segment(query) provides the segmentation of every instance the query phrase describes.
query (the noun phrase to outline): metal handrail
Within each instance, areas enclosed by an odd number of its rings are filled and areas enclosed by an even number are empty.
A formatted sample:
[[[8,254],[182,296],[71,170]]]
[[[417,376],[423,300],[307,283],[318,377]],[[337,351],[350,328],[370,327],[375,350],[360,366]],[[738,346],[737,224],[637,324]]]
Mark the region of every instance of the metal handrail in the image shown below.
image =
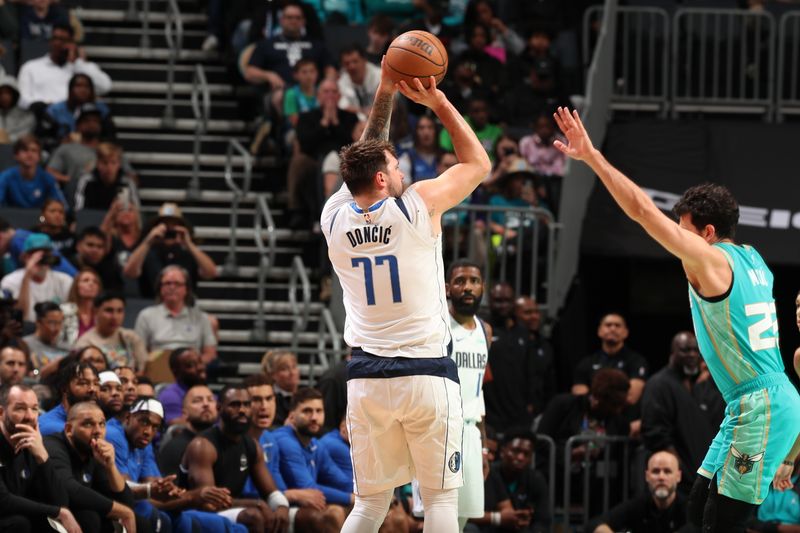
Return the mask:
[[[231,208],[229,250],[222,268],[223,275],[235,275],[238,265],[236,255],[236,242],[238,227],[238,213],[241,200],[249,194],[253,167],[253,158],[249,151],[245,149],[237,139],[229,139],[226,153],[224,177],[226,184],[233,194],[233,198]],[[241,189],[234,181],[233,175],[234,151],[242,157],[242,163],[244,167],[244,181]]]
[[[206,133],[211,111],[211,103],[209,87],[203,66],[198,63],[195,67],[192,83],[191,104],[195,120],[195,124],[193,144],[193,162],[192,175],[186,195],[186,198],[195,200],[200,198],[200,183],[199,179],[200,171],[200,155],[203,135]]]
[[[318,357],[321,364],[326,370],[339,361],[342,356],[342,338],[336,327],[332,314],[328,308],[323,308],[319,320],[318,332],[317,351],[312,353],[309,362],[309,386],[314,386],[315,378],[315,362]],[[332,348],[328,349],[326,345],[328,336],[331,340]],[[333,356],[333,360],[328,360],[328,351]]]
[[[540,434],[536,434],[536,439],[537,443],[543,442],[547,445],[548,469],[548,491],[551,509],[551,521],[549,531],[553,533],[555,529],[555,505],[556,483],[556,445],[554,440],[547,435]]]
[[[142,0],[143,8],[141,13],[138,13],[136,7],[136,0],[129,0],[127,10],[125,15],[128,20],[133,21],[140,19],[142,23],[142,31],[140,39],[140,47],[143,51],[149,49],[150,45],[150,0]]]
[[[570,531],[571,474],[572,455],[572,448],[577,443],[604,443],[608,444],[623,443],[623,458],[622,462],[623,472],[622,478],[623,482],[622,497],[627,499],[629,492],[629,455],[630,438],[626,436],[588,435],[576,435],[571,437],[566,441],[564,449],[564,483],[563,487],[564,526],[564,531]],[[607,466],[603,478],[603,513],[607,512],[609,508],[609,478],[610,446],[604,446],[603,455],[603,460]],[[589,493],[590,472],[588,466],[590,462],[584,460],[583,493],[583,524],[587,523],[589,519]]]
[[[310,312],[311,296],[311,286],[302,257],[295,255],[292,261],[292,266],[289,281],[289,301],[293,315],[293,319],[291,349],[295,351],[299,345],[298,335],[301,331],[305,330],[308,324]],[[302,290],[302,301],[298,303],[297,294],[298,288]]]
[[[800,10],[784,13],[780,20],[778,34],[776,100],[777,111],[776,118],[778,122],[783,122],[785,109],[790,106],[797,107],[800,103],[800,78],[796,70],[788,69],[786,59],[787,46],[789,42],[789,23],[793,21],[793,38],[790,51],[792,60],[789,64],[797,65],[800,60]],[[790,89],[786,91],[784,86],[786,76],[789,76]]]
[[[252,338],[256,342],[264,342],[267,336],[265,326],[264,307],[266,284],[270,271],[275,262],[277,234],[273,217],[267,201],[268,194],[263,193],[256,195],[256,210],[254,222],[254,238],[259,257],[257,295],[258,303]],[[262,219],[266,225],[266,230],[268,243],[264,242]]]
[[[162,126],[166,128],[174,128],[175,124],[174,105],[174,90],[175,64],[182,50],[184,32],[181,14],[176,0],[167,0],[167,7],[165,15],[164,37],[170,52],[168,61],[167,80],[167,102],[162,119]],[[148,6],[148,0],[145,0],[145,6]],[[144,21],[149,18],[146,13]]]

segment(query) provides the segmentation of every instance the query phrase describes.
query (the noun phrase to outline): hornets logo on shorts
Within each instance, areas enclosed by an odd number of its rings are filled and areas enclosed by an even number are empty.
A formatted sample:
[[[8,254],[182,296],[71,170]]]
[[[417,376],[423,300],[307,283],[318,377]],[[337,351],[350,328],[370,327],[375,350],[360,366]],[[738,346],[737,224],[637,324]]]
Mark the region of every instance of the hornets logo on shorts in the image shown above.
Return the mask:
[[[461,464],[461,456],[460,452],[456,451],[450,457],[448,463],[450,470],[454,473],[458,472],[460,468]]]
[[[742,476],[752,471],[754,464],[762,459],[764,455],[764,452],[752,455],[740,452],[733,446],[731,446],[731,452],[735,459],[734,469],[742,475]]]

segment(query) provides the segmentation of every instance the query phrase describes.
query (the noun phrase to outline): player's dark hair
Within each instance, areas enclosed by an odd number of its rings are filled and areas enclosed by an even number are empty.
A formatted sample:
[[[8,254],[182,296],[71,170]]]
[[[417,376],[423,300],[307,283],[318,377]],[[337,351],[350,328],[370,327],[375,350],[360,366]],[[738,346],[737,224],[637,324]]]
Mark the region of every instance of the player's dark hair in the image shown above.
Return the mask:
[[[706,225],[714,225],[717,237],[721,239],[730,239],[734,238],[739,216],[739,205],[731,192],[726,186],[710,183],[706,183],[689,188],[677,202],[673,208],[673,212],[679,217],[689,213],[693,225],[697,228],[702,230]]]
[[[96,226],[88,226],[81,230],[78,234],[76,238],[76,243],[83,241],[86,238],[90,236],[97,237],[105,242],[106,238],[106,234],[103,230]]]
[[[606,405],[612,405],[616,406],[625,403],[630,386],[629,380],[625,373],[620,370],[611,368],[602,368],[597,371],[592,379],[590,390],[591,394],[597,401]]]
[[[301,58],[296,62],[292,68],[292,71],[296,73],[304,66],[308,65],[312,65],[318,69],[316,62],[310,58]]]
[[[48,313],[55,311],[61,312],[60,305],[52,301],[45,301],[34,304],[34,310],[37,321],[45,318]]]
[[[123,302],[123,307],[126,302],[125,296],[122,293],[114,291],[104,291],[94,298],[93,305],[95,309],[100,308],[104,304],[109,301],[114,300],[119,300]]]
[[[359,43],[354,42],[346,46],[340,50],[339,56],[340,58],[348,54],[357,53],[360,57],[365,58],[366,54],[364,47]]]
[[[248,388],[252,387],[267,386],[273,386],[274,382],[271,377],[263,373],[259,373],[248,376],[243,382],[244,386]]]
[[[8,384],[0,385],[0,406],[5,410],[8,406],[8,398],[12,389],[15,387],[19,389],[24,392],[30,391],[34,390],[30,386],[22,383],[18,383],[16,384]]]
[[[14,350],[21,351],[25,357],[26,363],[30,368],[30,349],[25,341],[18,337],[7,339],[4,343],[0,344],[0,352],[6,348],[10,348]]]
[[[240,383],[232,384],[225,385],[219,394],[218,399],[220,405],[224,403],[227,395],[230,391],[243,391],[249,395],[249,392],[244,384]]]
[[[536,434],[529,427],[521,426],[513,427],[506,432],[505,432],[501,443],[501,447],[504,447],[508,445],[516,439],[529,440],[534,448],[536,444]]]
[[[179,368],[179,360],[182,355],[192,349],[191,347],[182,347],[174,349],[170,354],[168,363],[170,368],[174,376]]]
[[[53,25],[51,34],[57,30],[64,31],[70,35],[73,39],[75,35],[75,30],[71,24],[65,23],[58,23]]]
[[[378,171],[388,172],[386,151],[396,157],[396,153],[393,145],[387,141],[376,139],[369,139],[356,142],[343,148],[340,153],[342,178],[353,196],[369,192],[373,186],[373,178]]]
[[[448,283],[451,279],[454,271],[458,268],[476,268],[480,273],[483,279],[483,270],[481,266],[476,262],[469,259],[464,258],[460,258],[452,262],[449,266],[446,273],[446,280]]]
[[[627,327],[627,321],[625,317],[621,312],[615,311],[608,311],[603,313],[598,321],[598,326],[602,324],[608,316],[616,316],[622,319],[624,326]]]
[[[56,382],[56,388],[61,395],[68,390],[70,381],[81,376],[85,369],[90,369],[95,375],[97,378],[98,374],[96,369],[91,363],[79,362],[76,360],[71,360],[63,368],[59,369]]]
[[[323,398],[321,392],[315,388],[307,387],[303,387],[298,389],[292,397],[289,410],[293,411],[301,404],[311,400],[322,400]]]

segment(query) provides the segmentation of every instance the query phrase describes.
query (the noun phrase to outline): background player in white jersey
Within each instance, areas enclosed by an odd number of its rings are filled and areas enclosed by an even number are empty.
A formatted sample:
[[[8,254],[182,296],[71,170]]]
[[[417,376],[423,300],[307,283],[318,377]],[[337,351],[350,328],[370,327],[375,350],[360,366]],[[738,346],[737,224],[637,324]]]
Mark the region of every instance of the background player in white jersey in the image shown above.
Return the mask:
[[[457,488],[462,485],[461,458],[462,418],[457,369],[449,356],[452,342],[445,294],[441,244],[441,215],[467,197],[491,170],[489,158],[474,132],[431,79],[428,90],[416,79],[413,86],[392,84],[385,64],[368,122],[361,140],[341,150],[341,173],[345,185],[326,202],[320,222],[329,247],[329,256],[343,288],[346,313],[345,340],[353,349],[348,368],[348,399],[347,422],[354,468],[355,505],[342,530],[347,533],[375,533],[386,515],[394,487],[408,483],[416,474],[426,510],[425,532],[448,533],[457,531]],[[392,145],[388,141],[392,101],[398,90],[406,97],[433,110],[451,135],[459,163],[434,179],[416,183],[403,192],[403,176]]]
[[[480,518],[484,516],[484,485],[482,453],[483,427],[482,421],[485,415],[485,406],[482,387],[492,333],[491,326],[476,315],[481,303],[484,287],[481,269],[478,264],[461,258],[451,264],[447,273],[447,293],[450,300],[451,329],[453,337],[453,349],[451,357],[457,366],[461,391],[464,426],[462,457],[464,484],[458,491],[458,507],[459,527],[462,531],[469,518]],[[423,513],[423,504],[418,499],[418,484],[414,483],[414,514]]]

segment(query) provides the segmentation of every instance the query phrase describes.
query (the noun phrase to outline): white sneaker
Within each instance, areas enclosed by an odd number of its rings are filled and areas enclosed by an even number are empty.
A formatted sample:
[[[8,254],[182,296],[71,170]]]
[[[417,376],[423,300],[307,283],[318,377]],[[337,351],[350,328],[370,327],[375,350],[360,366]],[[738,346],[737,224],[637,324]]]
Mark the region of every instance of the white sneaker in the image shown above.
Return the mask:
[[[217,50],[219,42],[216,36],[212,34],[209,34],[202,43],[201,48],[202,51],[208,52]]]

